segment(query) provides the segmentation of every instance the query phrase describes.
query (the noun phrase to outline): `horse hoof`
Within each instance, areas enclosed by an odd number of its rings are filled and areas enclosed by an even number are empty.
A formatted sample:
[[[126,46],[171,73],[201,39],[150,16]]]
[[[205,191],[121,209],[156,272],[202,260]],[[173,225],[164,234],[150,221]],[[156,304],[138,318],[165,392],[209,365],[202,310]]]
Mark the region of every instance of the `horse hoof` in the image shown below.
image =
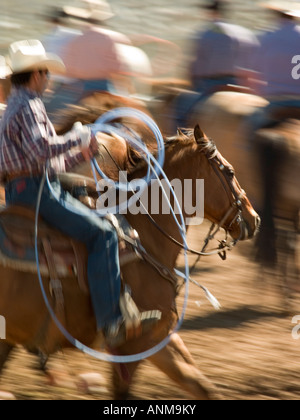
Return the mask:
[[[106,380],[101,374],[90,372],[79,374],[78,377],[77,383],[78,391],[84,394],[102,394],[108,391],[107,390],[106,384],[107,386]]]
[[[12,393],[3,391],[0,391],[0,400],[16,400],[16,398]]]

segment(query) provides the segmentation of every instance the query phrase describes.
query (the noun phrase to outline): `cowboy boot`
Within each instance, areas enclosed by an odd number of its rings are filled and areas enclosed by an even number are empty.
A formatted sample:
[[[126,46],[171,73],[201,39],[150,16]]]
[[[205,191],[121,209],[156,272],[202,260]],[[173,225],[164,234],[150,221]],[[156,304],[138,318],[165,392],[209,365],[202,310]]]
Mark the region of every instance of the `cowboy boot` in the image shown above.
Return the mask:
[[[130,293],[127,287],[120,298],[120,306],[122,317],[115,322],[106,327],[103,332],[105,339],[107,345],[112,348],[118,347],[125,343],[125,342],[138,337],[150,331],[153,326],[161,319],[161,311],[156,310],[141,312],[138,309],[130,294]]]

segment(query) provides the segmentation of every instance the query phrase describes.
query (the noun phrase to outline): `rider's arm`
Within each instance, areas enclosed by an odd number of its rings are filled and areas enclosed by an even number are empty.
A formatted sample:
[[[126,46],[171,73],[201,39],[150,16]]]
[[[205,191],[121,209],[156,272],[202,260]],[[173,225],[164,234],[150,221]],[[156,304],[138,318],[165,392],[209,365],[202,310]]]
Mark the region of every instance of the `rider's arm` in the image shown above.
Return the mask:
[[[77,165],[82,163],[85,161],[90,161],[91,158],[99,153],[99,146],[97,138],[92,134],[91,139],[89,146],[78,151],[78,149],[73,149],[67,152],[64,156],[65,167],[66,171],[69,171]]]
[[[76,147],[82,147],[83,143],[79,133],[75,130],[72,130],[63,136],[58,136],[48,118],[42,101],[31,101],[30,105],[20,110],[18,117],[18,123],[21,129],[20,133],[22,148],[23,151],[29,161],[40,164],[54,157],[57,157],[66,153],[70,150]]]

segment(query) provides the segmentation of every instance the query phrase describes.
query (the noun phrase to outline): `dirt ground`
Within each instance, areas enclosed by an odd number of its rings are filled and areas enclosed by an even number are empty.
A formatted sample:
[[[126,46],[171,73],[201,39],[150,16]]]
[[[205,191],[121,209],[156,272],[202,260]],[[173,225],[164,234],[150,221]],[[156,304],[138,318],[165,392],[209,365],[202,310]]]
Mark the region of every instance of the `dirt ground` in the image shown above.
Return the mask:
[[[283,313],[283,295],[274,276],[270,277],[268,282],[262,282],[259,268],[250,257],[254,249],[251,242],[240,244],[228,254],[227,260],[223,262],[219,257],[210,257],[202,260],[199,264],[193,278],[207,287],[221,303],[222,307],[220,311],[215,311],[197,286],[191,285],[186,316],[180,333],[200,369],[216,386],[225,399],[238,400],[244,399],[251,400],[300,399],[300,341],[292,338],[292,317],[300,315],[299,294],[289,305],[289,314]],[[49,385],[42,373],[36,369],[36,357],[25,353],[23,349],[17,349],[8,362],[0,383],[0,389],[13,393],[17,399],[34,400],[40,399],[63,400],[103,400],[110,399],[110,372],[108,363],[98,361],[73,350],[55,355],[49,360],[49,367],[63,376],[59,385]],[[190,399],[190,395],[186,395],[163,374],[146,361],[140,367],[132,388],[133,399],[156,400]],[[81,385],[78,389],[78,375],[85,372],[95,372],[103,376],[103,384],[98,383],[86,393]],[[189,242],[191,246],[200,248],[203,231],[198,227],[189,232]],[[179,309],[182,302],[182,296],[179,296]]]

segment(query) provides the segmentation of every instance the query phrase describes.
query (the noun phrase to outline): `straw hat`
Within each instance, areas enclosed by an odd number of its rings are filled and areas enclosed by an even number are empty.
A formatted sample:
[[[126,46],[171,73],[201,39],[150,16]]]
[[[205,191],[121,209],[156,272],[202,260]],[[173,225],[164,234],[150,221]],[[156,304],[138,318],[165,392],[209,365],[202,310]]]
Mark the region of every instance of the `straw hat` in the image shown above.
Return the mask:
[[[228,5],[228,4],[227,0],[210,0],[207,2],[203,5],[199,6],[204,9],[218,12],[223,11]]]
[[[12,43],[9,48],[9,53],[7,58],[7,62],[10,68],[11,73],[15,74],[35,70],[48,70],[51,72],[60,74],[65,72],[65,66],[63,62],[57,55],[46,52],[42,43],[38,40],[24,40]]]
[[[113,17],[114,15],[110,6],[105,0],[82,0],[85,4],[85,8],[82,8],[70,6],[64,6],[62,9],[65,17],[67,17],[71,19],[75,19],[83,21],[101,22],[109,19]]]
[[[285,13],[288,15],[296,18],[300,18],[300,10],[292,10],[294,11],[289,11]]]
[[[8,65],[7,65],[5,57],[0,55],[0,79],[4,79],[11,74],[11,71]]]

